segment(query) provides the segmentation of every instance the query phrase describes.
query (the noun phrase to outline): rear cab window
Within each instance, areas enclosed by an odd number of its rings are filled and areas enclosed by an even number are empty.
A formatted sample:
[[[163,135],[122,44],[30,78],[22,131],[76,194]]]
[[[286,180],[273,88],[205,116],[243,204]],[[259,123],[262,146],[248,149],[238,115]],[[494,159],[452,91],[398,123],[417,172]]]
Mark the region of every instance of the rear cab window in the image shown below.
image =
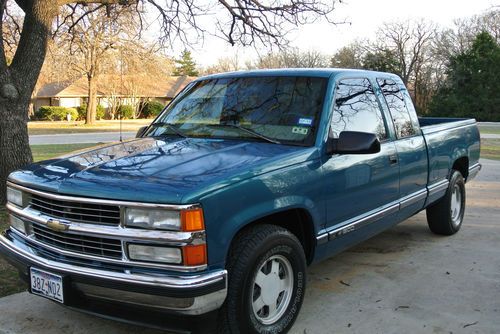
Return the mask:
[[[419,134],[419,127],[418,120],[416,117],[416,113],[411,102],[411,98],[406,90],[398,85],[398,83],[391,79],[387,78],[377,78],[377,82],[382,92],[393,121],[397,139],[409,137]]]

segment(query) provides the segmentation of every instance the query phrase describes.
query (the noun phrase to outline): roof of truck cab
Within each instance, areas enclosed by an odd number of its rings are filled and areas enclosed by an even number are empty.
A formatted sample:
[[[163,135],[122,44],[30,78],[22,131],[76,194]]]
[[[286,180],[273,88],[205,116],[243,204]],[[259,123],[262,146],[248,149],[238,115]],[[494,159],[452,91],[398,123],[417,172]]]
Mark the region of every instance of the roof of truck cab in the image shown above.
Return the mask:
[[[198,80],[214,79],[221,78],[250,77],[267,76],[300,76],[321,77],[328,78],[332,76],[343,75],[360,75],[362,74],[366,76],[380,75],[389,76],[395,76],[394,74],[388,73],[365,70],[355,69],[331,68],[284,68],[282,69],[274,69],[252,70],[240,71],[221,73],[200,77]]]

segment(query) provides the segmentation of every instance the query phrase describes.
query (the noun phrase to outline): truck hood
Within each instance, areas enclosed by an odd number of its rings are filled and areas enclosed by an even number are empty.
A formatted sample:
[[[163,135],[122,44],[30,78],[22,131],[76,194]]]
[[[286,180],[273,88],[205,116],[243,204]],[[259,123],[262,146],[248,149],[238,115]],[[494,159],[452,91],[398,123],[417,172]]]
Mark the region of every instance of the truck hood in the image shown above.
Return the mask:
[[[309,148],[280,145],[269,143],[214,139],[174,138],[143,138],[94,148],[58,158],[29,165],[25,169],[14,172],[9,176],[9,181],[36,189],[77,196],[148,202],[179,204],[187,199],[190,201],[203,194],[268,171],[283,167],[292,163],[303,161],[315,150]]]

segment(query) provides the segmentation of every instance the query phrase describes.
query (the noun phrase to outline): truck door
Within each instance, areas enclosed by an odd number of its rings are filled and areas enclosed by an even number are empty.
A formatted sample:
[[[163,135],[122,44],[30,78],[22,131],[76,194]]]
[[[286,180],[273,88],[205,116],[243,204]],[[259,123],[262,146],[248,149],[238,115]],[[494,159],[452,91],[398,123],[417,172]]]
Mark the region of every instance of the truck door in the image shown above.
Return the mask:
[[[402,82],[397,82],[389,78],[378,78],[377,81],[385,99],[386,105],[390,113],[395,132],[395,142],[399,163],[400,173],[399,177],[400,183],[400,199],[401,203],[400,212],[400,218],[405,219],[421,209],[422,209],[427,195],[426,191],[427,179],[428,175],[427,152],[426,144],[420,130],[417,116],[410,97]]]
[[[340,239],[332,244],[338,249],[346,247],[363,237],[369,237],[387,227],[382,221],[391,222],[397,216],[399,188],[399,169],[396,149],[394,143],[389,138],[385,120],[371,83],[367,78],[347,78],[339,80],[336,84],[332,116],[330,123],[332,134],[336,137],[343,131],[358,131],[376,134],[381,142],[381,152],[374,154],[335,154],[327,158],[323,165],[326,185],[327,218],[326,229],[330,239]],[[352,234],[352,238],[343,236]],[[350,233],[356,231],[363,234]]]

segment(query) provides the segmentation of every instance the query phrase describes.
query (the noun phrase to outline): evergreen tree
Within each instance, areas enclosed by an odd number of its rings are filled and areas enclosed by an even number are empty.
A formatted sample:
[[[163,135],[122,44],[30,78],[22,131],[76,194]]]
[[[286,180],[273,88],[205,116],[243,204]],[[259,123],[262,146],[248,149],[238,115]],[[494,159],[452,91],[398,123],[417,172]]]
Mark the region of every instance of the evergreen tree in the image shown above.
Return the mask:
[[[196,64],[193,58],[192,57],[191,52],[187,50],[184,50],[181,55],[180,59],[176,60],[175,61],[177,65],[175,70],[174,73],[175,76],[197,76],[200,74],[199,73],[196,68]]]
[[[430,106],[430,115],[437,116],[472,117],[480,121],[500,121],[500,46],[492,36],[485,31],[477,35],[471,47],[466,51],[450,58],[446,81],[433,97]]]
[[[400,65],[393,51],[386,49],[382,50],[378,50],[374,52],[369,52],[365,54],[362,61],[364,70],[365,69],[384,72],[388,72],[396,74],[401,75],[400,70],[399,72]]]

